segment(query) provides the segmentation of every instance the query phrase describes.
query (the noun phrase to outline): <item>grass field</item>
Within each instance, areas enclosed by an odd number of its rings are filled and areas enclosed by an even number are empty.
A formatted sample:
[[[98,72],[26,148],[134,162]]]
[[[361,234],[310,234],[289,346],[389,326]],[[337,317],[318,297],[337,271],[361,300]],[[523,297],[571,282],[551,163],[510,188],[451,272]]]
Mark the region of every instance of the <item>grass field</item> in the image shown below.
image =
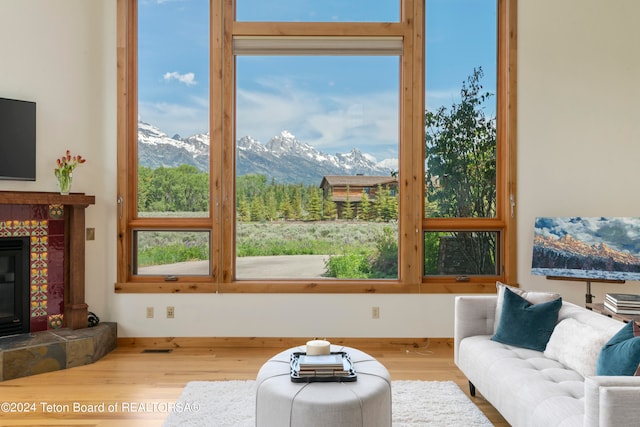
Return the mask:
[[[337,221],[297,222],[281,221],[272,222],[238,222],[236,230],[236,253],[238,257],[251,256],[296,255],[339,255],[355,252],[369,252],[376,248],[376,239],[382,234],[383,228],[392,226],[395,230],[398,226],[393,223]],[[208,232],[184,231],[151,231],[138,233],[138,259],[140,267],[154,265],[197,260],[205,260],[209,258],[209,236]]]

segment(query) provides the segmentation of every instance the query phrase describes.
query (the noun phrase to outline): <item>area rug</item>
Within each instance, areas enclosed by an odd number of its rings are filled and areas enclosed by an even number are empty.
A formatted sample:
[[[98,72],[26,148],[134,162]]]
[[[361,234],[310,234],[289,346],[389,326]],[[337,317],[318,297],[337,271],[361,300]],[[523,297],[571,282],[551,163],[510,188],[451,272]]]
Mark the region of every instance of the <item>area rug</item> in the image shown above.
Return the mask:
[[[392,381],[392,427],[447,426],[484,427],[493,425],[453,381]],[[164,426],[169,427],[187,426],[192,427],[255,427],[255,381],[217,381],[213,382],[195,381],[187,384],[174,408],[165,421]]]

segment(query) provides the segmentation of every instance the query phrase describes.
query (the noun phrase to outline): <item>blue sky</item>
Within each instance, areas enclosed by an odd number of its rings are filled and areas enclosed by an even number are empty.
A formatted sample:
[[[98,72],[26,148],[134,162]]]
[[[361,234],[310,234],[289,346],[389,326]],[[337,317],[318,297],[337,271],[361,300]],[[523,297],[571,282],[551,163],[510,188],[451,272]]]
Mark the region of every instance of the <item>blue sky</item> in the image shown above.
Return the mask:
[[[346,152],[355,146],[381,160],[397,157],[399,73],[397,57],[294,57],[244,56],[237,59],[237,138],[249,135],[264,143],[282,130],[288,130],[301,140],[329,153]],[[139,116],[141,120],[151,123],[170,135],[177,133],[184,136],[208,131],[208,0],[140,0]],[[495,94],[495,0],[427,0],[426,68],[427,108],[431,109],[457,101],[461,85],[477,66],[482,66],[485,73],[484,89]],[[339,21],[393,21],[399,19],[399,0],[238,0],[238,20]],[[494,107],[488,105],[488,113],[493,114]]]

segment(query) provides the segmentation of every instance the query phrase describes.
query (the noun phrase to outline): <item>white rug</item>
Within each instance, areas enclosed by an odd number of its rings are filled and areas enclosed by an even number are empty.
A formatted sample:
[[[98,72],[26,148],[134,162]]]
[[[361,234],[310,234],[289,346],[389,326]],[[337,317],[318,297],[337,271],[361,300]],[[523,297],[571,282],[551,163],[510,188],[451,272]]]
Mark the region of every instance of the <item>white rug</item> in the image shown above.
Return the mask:
[[[446,427],[458,426],[471,427],[494,426],[453,381],[440,382],[436,381],[392,381],[392,413],[393,427],[441,426]],[[165,427],[185,426],[194,427],[255,427],[255,381],[217,381],[213,382],[195,381],[187,384],[173,410],[164,423]]]

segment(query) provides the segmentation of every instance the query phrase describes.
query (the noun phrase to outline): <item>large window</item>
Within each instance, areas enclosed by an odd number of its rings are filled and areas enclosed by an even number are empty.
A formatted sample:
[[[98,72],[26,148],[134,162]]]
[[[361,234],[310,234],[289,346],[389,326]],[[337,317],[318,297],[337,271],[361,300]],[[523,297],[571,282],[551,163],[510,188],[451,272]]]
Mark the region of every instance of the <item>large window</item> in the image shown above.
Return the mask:
[[[513,209],[514,116],[515,28],[515,0],[393,1],[316,2],[293,0],[270,4],[257,0],[119,0],[118,194],[119,198],[118,292],[459,292],[492,290],[496,280],[515,281],[515,233]]]
[[[500,276],[513,277],[509,272],[515,260],[514,246],[515,236],[513,228],[515,195],[512,183],[512,165],[514,149],[513,133],[515,125],[509,105],[513,105],[510,96],[513,82],[507,68],[515,65],[505,50],[512,46],[508,30],[510,2],[454,0],[448,2],[426,1],[426,27],[425,66],[426,78],[425,114],[425,180],[423,234],[424,254],[424,281],[434,288],[447,283],[487,283]]]
[[[306,55],[243,56],[241,47],[236,50],[236,159],[236,264],[235,275],[238,280],[255,278],[324,280],[335,279],[398,279],[397,180],[399,96],[400,42],[394,55],[369,56],[377,46],[367,42],[367,55],[326,55],[312,55],[314,47],[305,47]],[[376,245],[383,239],[391,239],[393,247],[384,253]],[[368,187],[380,190],[363,195]],[[285,51],[289,48],[286,42],[279,50]],[[254,44],[250,52],[261,50]],[[336,44],[335,51],[340,53],[341,45]],[[263,44],[268,48],[274,41],[268,41]]]

